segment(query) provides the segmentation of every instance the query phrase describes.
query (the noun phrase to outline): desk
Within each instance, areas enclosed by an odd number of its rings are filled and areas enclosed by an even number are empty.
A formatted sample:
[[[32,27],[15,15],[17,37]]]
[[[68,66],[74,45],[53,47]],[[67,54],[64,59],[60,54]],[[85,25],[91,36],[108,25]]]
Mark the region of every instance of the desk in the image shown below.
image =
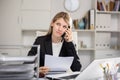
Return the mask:
[[[88,79],[91,80],[105,80],[102,78],[98,78],[96,79]],[[43,78],[39,78],[39,80],[48,80],[50,79]],[[119,78],[116,80],[120,80],[120,74],[119,72],[117,76]],[[70,79],[71,80],[77,80],[75,79]],[[68,79],[64,79],[64,80],[68,80]],[[61,78],[61,80],[62,80],[62,79]]]
[[[40,78],[37,80],[46,80],[44,78]]]

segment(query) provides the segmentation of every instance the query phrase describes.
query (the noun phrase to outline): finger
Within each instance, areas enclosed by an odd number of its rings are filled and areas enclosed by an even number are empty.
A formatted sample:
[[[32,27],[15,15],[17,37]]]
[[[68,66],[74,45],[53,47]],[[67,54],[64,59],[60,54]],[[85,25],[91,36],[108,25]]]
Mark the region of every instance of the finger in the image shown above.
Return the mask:
[[[50,69],[47,67],[40,67],[39,70],[41,72],[48,72]]]
[[[69,35],[73,34],[71,33],[73,32],[69,29],[65,31],[67,32],[66,33]]]
[[[42,71],[45,75],[46,74],[50,71],[47,69],[46,69]]]

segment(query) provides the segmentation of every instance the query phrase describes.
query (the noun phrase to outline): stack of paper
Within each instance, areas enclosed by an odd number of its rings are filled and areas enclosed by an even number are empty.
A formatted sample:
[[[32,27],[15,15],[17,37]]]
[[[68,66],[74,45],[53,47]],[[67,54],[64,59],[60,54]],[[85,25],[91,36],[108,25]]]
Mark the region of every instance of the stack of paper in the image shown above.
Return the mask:
[[[22,79],[29,79],[33,78],[34,73],[33,69],[34,71],[34,64],[13,64],[11,65],[0,65],[0,80],[4,80],[5,79],[10,80],[17,79],[15,80]]]
[[[0,57],[0,80],[35,80],[37,77],[38,76],[34,74],[37,74],[36,70],[35,70],[37,67],[35,63],[36,57],[38,56],[33,56],[19,57],[7,57],[3,56],[5,57]],[[21,62],[23,63],[20,63]]]

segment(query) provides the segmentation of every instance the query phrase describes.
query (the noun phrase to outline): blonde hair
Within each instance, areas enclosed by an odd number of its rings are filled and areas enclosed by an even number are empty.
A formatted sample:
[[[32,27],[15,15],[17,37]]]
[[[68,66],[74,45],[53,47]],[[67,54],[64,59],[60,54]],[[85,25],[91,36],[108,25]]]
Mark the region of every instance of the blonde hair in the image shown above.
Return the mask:
[[[47,35],[53,34],[52,33],[52,28],[51,24],[57,21],[58,19],[63,18],[64,20],[68,25],[69,27],[73,26],[70,24],[72,24],[72,20],[70,16],[67,12],[60,12],[56,14],[53,18],[50,25]]]

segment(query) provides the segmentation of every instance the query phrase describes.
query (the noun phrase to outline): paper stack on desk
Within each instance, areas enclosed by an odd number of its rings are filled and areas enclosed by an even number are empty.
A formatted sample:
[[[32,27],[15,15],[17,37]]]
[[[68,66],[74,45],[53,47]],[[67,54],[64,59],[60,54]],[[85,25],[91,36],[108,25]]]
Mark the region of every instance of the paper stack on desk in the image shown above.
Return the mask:
[[[34,69],[37,69],[37,65],[36,65],[35,61],[37,57],[38,56],[33,56],[19,57],[7,57],[3,56],[5,57],[0,57],[0,80],[36,80],[35,74],[37,74],[36,70]],[[23,63],[20,63],[21,62]]]
[[[4,65],[0,65],[0,80],[4,80],[5,79],[10,80],[17,79],[15,80],[22,79],[31,79],[33,77],[34,73],[33,69],[34,71],[34,64],[15,64],[9,65],[11,64],[7,65],[6,64]]]

